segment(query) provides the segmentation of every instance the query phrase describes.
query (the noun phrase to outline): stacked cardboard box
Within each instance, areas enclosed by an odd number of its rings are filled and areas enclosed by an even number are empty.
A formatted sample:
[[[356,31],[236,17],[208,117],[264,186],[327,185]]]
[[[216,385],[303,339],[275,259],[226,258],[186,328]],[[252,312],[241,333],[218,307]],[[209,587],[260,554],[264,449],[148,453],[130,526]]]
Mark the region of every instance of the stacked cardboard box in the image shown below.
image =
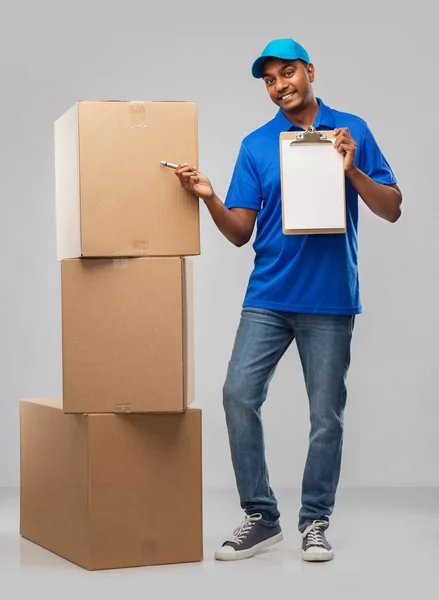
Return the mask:
[[[57,227],[57,252],[61,267],[63,379],[63,399],[21,400],[21,535],[88,569],[99,569],[202,560],[201,417],[201,411],[190,407],[194,393],[192,272],[189,256],[200,253],[198,202],[181,187],[172,170],[161,166],[159,160],[198,163],[196,103],[184,102],[79,102],[55,123]]]

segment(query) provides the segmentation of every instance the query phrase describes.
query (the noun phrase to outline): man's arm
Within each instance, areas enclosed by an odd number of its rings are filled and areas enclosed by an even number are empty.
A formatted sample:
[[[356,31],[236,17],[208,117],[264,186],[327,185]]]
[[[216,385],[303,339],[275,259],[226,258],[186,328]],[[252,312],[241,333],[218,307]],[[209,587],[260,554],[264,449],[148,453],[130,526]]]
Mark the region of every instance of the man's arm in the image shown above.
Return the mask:
[[[334,146],[339,152],[343,154],[343,162],[346,175],[359,195],[368,207],[378,216],[388,221],[393,223],[397,221],[401,215],[402,194],[398,186],[395,184],[386,185],[375,181],[357,167],[354,162],[356,150],[356,143],[350,134],[349,129],[345,128],[335,130],[335,139]]]
[[[355,166],[345,173],[359,195],[372,212],[378,216],[394,224],[401,215],[402,194],[399,188],[396,184],[388,185],[382,184],[374,181],[359,169]]]
[[[258,211],[244,208],[234,208],[228,209],[220,199],[215,194],[210,198],[203,198],[204,201],[216,225],[226,238],[238,247],[245,245],[251,238],[254,228]]]
[[[228,209],[215,193],[209,180],[205,175],[195,170],[195,167],[190,167],[187,165],[182,165],[177,168],[175,172],[183,188],[204,201],[217,227],[230,242],[239,247],[245,245],[250,239],[252,235],[258,211],[256,210],[241,208],[236,208]]]

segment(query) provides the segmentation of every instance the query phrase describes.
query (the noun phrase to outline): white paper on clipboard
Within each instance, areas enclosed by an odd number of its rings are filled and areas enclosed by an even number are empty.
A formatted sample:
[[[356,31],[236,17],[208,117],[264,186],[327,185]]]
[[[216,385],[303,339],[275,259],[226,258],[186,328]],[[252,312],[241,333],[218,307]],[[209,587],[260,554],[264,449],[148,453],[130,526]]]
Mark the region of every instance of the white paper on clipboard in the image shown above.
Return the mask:
[[[345,175],[343,167],[343,156],[335,150],[332,141],[334,137],[333,131],[319,131],[311,128],[304,132],[285,132],[281,134],[280,143],[282,190],[282,210],[283,230],[285,234],[330,233],[344,233],[346,229]]]

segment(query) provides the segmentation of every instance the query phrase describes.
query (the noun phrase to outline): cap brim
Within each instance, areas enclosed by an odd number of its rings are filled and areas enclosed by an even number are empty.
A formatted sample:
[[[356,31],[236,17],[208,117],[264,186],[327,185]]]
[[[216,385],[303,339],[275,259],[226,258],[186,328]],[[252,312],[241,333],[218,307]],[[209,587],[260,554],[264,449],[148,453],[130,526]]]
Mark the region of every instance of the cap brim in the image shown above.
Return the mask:
[[[261,56],[253,63],[252,68],[252,73],[253,77],[258,78],[263,78],[263,65],[265,61],[271,58],[277,58],[283,60],[290,60],[292,61],[297,60],[301,60],[305,62],[310,62],[306,60],[305,61],[305,57],[294,55],[282,55],[278,54],[275,56]]]
[[[262,67],[266,60],[270,58],[274,58],[275,57],[265,56],[261,56],[253,63],[252,68],[252,73],[253,77],[258,78],[262,78],[263,76],[263,72]]]

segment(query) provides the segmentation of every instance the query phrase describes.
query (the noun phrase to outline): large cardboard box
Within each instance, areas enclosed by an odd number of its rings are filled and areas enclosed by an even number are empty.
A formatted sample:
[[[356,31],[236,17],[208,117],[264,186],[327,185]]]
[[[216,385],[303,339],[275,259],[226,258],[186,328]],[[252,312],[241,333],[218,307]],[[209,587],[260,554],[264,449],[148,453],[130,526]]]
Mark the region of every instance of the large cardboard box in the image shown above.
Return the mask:
[[[64,411],[68,413],[132,412],[169,412],[184,411],[194,398],[193,323],[193,304],[192,263],[190,259],[173,257],[169,258],[82,259],[65,260],[61,262],[63,391]]]
[[[196,255],[200,253],[199,214],[198,201],[182,188],[173,170],[160,165],[161,160],[178,164],[184,162],[198,166],[197,104],[193,102],[116,102],[79,102],[55,122],[55,161],[56,183],[57,249],[58,260],[82,257],[143,256],[173,256]]]
[[[20,404],[21,450],[21,508],[20,531],[22,536],[89,570],[201,561],[203,556],[202,527],[201,410],[190,409],[184,413],[171,415],[67,415],[63,413],[61,399],[43,400],[22,400]]]

